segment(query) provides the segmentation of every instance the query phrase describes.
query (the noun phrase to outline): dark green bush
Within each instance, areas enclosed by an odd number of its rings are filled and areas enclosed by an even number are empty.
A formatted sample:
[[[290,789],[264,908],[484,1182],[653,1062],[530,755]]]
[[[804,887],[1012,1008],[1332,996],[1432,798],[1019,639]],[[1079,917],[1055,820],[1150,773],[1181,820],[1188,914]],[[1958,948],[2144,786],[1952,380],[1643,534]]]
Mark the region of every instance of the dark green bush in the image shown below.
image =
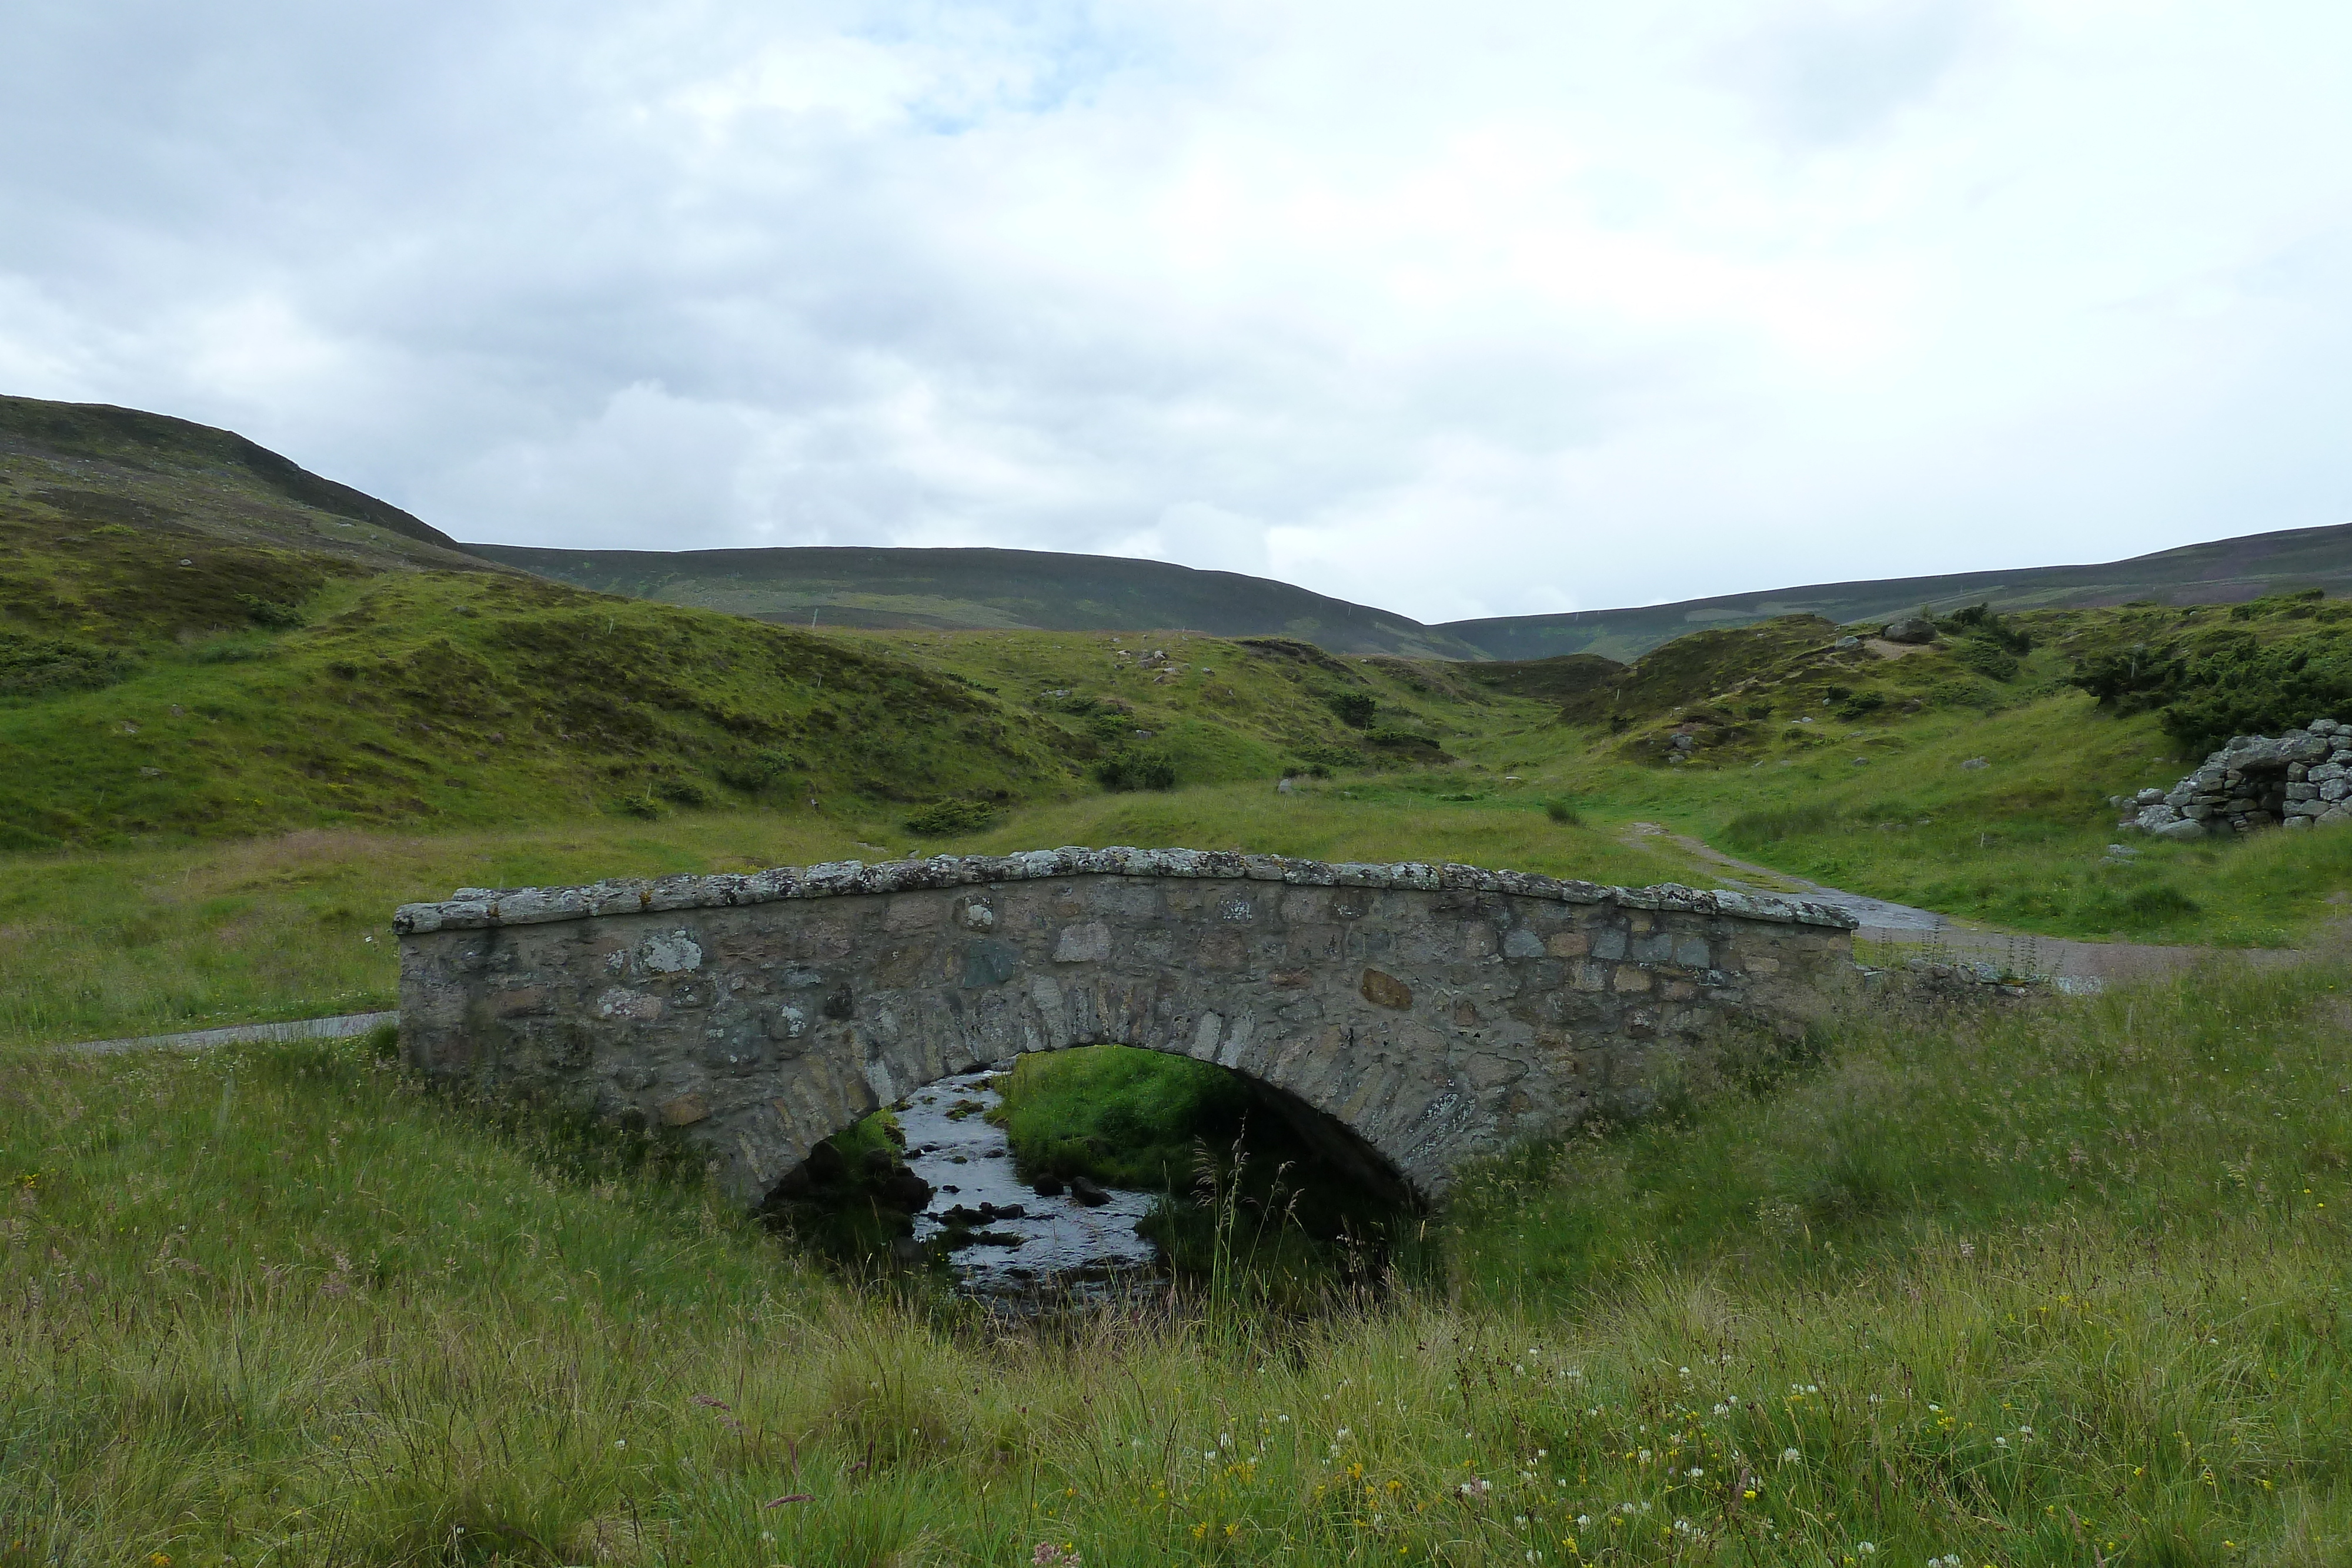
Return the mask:
[[[1325,703],[1343,724],[1357,729],[1369,728],[1372,723],[1376,708],[1375,699],[1368,694],[1352,692],[1335,692],[1325,695]]]
[[[925,836],[951,837],[978,832],[992,825],[998,815],[993,807],[984,801],[950,800],[939,802],[916,812],[906,820],[905,825],[909,831]]]
[[[1857,720],[1867,716],[1884,706],[1886,699],[1884,694],[1876,691],[1857,692],[1840,702],[1834,711],[1838,717],[1850,721]]]
[[[1173,789],[1177,779],[1173,761],[1163,753],[1123,747],[1101,758],[1095,767],[1095,778],[1107,789],[1114,791]]]
[[[1956,641],[1951,647],[1951,657],[1965,668],[1993,680],[2005,682],[2014,679],[2021,668],[2018,657],[1992,638],[1985,636],[1968,636]]]
[[[2003,653],[2014,655],[2029,652],[2033,645],[2032,635],[2010,620],[1991,611],[1989,602],[1965,608],[1935,622],[1939,631],[1950,636],[1980,638]]]
[[[716,765],[712,770],[722,783],[744,793],[758,794],[776,785],[795,768],[794,758],[781,750],[764,748],[748,756],[726,759]]]
[[[1582,826],[1582,818],[1571,802],[1560,800],[1553,800],[1545,804],[1545,813],[1549,820],[1557,824],[1574,826]]]
[[[2202,754],[2242,734],[2279,734],[2321,717],[2352,714],[2352,641],[2336,630],[2316,630],[2264,646],[2251,633],[2224,628],[2199,636],[2188,649],[2139,645],[2084,662],[2068,679],[2120,716],[2160,707],[2163,729],[2191,753]]]
[[[249,620],[256,625],[271,630],[289,630],[307,625],[307,618],[298,606],[271,601],[252,594],[241,593],[236,596],[238,602],[245,607]]]
[[[125,656],[111,650],[67,639],[39,638],[0,631],[0,695],[36,695],[55,692],[97,689],[112,685],[128,674],[131,664]]]

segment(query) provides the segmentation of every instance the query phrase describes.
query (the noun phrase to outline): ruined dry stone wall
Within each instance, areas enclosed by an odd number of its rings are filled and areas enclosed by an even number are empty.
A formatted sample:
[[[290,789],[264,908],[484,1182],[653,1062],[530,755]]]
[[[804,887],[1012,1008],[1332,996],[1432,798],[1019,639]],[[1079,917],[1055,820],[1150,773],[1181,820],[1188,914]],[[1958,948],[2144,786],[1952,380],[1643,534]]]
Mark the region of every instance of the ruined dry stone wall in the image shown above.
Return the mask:
[[[1174,1052],[1233,1068],[1298,1108],[1366,1169],[1435,1198],[1465,1157],[1576,1122],[1598,1104],[1637,1103],[1657,1068],[1728,1025],[1786,1029],[1816,1014],[1851,979],[1850,915],[1822,905],[1668,886],[1632,890],[1454,865],[1346,865],[1196,851],[1073,850],[541,889],[478,890],[400,910],[403,1046],[414,1065],[443,1082],[677,1130],[708,1153],[726,1186],[748,1204],[764,1201],[822,1139],[934,1079],[1024,1052],[1108,1041]]]
[[[2203,764],[2168,791],[2150,788],[2133,797],[2112,797],[2110,804],[2137,810],[2117,825],[2169,839],[2191,839],[2226,832],[2245,832],[2272,825],[2302,830],[2352,819],[2352,727],[2322,717],[2279,737],[2239,737],[2208,757]]]

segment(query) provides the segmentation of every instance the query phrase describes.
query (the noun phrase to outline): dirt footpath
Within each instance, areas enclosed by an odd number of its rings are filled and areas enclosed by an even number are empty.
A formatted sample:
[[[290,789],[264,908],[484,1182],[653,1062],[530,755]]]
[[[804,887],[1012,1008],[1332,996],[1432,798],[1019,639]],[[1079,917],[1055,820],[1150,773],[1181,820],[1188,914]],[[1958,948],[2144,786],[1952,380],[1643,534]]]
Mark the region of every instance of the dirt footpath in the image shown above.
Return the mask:
[[[1917,956],[1960,963],[1990,962],[2009,973],[2053,980],[2063,989],[2095,990],[2109,983],[2179,972],[2221,956],[2259,967],[2287,967],[2307,960],[2311,953],[2291,949],[2219,949],[2199,946],[2086,942],[1989,929],[1932,912],[1832,888],[1728,856],[1702,841],[1654,822],[1631,823],[1624,837],[1632,845],[1662,839],[1713,872],[1718,883],[1737,890],[1780,894],[1832,905],[1853,912],[1862,923],[1855,934],[1856,959],[1877,967]]]

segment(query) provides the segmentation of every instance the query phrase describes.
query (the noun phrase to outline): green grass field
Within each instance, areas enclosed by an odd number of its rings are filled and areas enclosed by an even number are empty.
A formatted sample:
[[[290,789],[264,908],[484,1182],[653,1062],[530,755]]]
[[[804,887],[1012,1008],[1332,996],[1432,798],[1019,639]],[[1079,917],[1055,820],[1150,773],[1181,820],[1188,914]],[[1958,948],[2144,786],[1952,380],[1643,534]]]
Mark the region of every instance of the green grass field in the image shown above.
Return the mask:
[[[836,1282],[700,1193],[689,1169],[421,1094],[366,1041],[96,1061],[13,1051],[0,1061],[0,1519],[6,1560],[29,1563],[524,1563],[948,1564],[1205,1563],[1684,1563],[2336,1564],[2352,1552],[2346,1257],[2352,1131],[2340,967],[2252,978],[2216,975],[1996,1019],[1868,1013],[1829,1031],[1822,1060],[1769,1085],[1692,1092],[1675,1118],[1533,1151],[1484,1173],[1442,1221],[1447,1283],[1296,1318],[1145,1301],[1064,1326],[1005,1333],[938,1306]]]

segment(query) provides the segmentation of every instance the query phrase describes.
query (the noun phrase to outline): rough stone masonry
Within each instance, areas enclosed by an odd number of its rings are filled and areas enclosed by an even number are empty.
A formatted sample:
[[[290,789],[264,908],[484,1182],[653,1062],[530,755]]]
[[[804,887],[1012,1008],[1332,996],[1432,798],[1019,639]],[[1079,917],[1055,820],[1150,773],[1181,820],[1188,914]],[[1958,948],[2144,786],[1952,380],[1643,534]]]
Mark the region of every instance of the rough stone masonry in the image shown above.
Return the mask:
[[[1573,1124],[1598,1104],[1638,1104],[1656,1067],[1728,1025],[1785,1030],[1816,1015],[1852,977],[1850,915],[1823,905],[1670,886],[1634,890],[1448,864],[1349,865],[1190,850],[1067,849],[998,857],[845,864],[552,889],[479,890],[400,909],[403,1047],[415,1067],[451,1084],[675,1130],[706,1152],[726,1188],[749,1205],[764,1202],[824,1138],[936,1079],[1023,1052],[1108,1042],[1180,1053],[1245,1074],[1284,1105],[1320,1112],[1365,1169],[1433,1200],[1465,1157]]]
[[[2222,832],[2245,832],[2270,826],[2301,829],[2352,819],[2352,727],[2323,717],[2278,737],[2236,737],[2168,791],[2152,788],[2140,790],[2136,797],[2111,797],[2112,805],[2136,810],[2117,825],[2171,839],[2192,839]]]

